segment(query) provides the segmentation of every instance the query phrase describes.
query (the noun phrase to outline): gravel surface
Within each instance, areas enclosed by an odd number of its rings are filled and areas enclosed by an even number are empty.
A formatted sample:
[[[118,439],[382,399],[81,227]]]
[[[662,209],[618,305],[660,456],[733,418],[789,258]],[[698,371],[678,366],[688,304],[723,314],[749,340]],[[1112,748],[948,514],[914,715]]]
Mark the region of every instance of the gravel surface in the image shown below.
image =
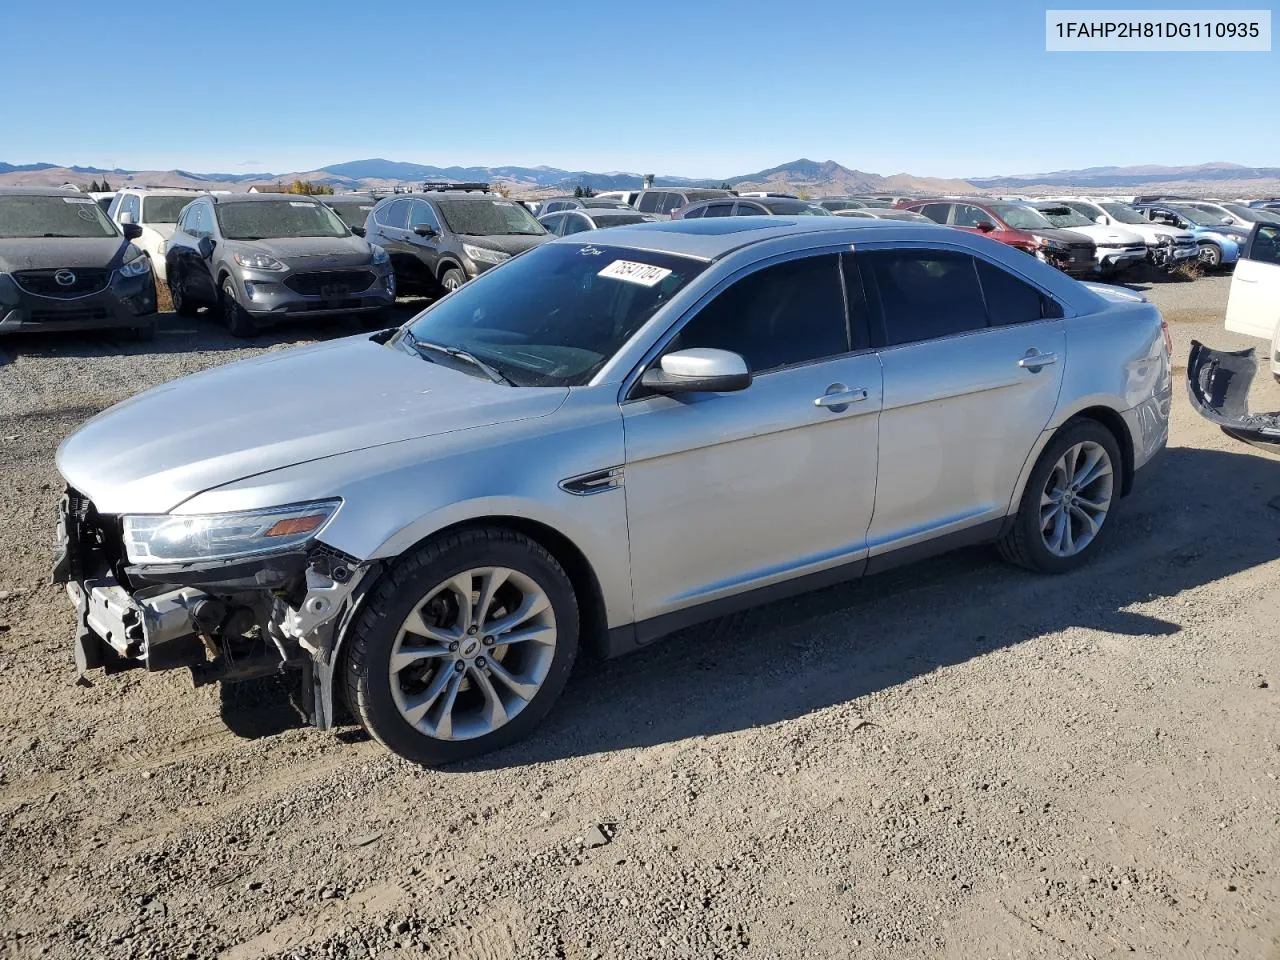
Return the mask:
[[[1109,548],[1090,567],[1061,578],[1035,577],[974,549],[765,608],[683,634],[619,662],[581,663],[560,704],[534,739],[474,763],[431,773],[394,758],[349,727],[334,736],[301,727],[281,682],[193,690],[184,674],[127,672],[74,685],[71,610],[61,592],[45,585],[58,480],[51,457],[59,440],[90,414],[145,387],[218,363],[351,329],[310,326],[246,347],[205,321],[168,318],[155,344],[121,344],[108,337],[1,341],[0,348],[0,626],[0,956],[73,958],[481,958],[880,957],[1263,957],[1280,955],[1280,735],[1275,621],[1280,597],[1280,468],[1262,453],[1233,442],[1194,415],[1178,387],[1170,449],[1121,506]],[[1179,358],[1193,335],[1217,346],[1242,343],[1220,332],[1227,279],[1151,283],[1148,293],[1170,315]],[[1254,409],[1280,408],[1280,388],[1265,375],[1255,386]]]

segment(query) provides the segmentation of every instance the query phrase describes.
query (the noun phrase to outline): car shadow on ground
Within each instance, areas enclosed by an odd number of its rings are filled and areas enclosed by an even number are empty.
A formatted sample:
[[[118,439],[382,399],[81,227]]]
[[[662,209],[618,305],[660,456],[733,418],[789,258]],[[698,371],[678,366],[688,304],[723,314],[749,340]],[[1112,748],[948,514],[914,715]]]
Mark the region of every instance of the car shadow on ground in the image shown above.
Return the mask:
[[[0,367],[22,353],[46,356],[99,357],[106,355],[132,355],[136,356],[241,351],[333,339],[406,322],[430,303],[429,298],[401,298],[392,309],[389,320],[384,324],[356,316],[342,316],[285,322],[264,328],[255,337],[237,338],[229,334],[216,314],[204,308],[195,317],[182,317],[172,313],[157,314],[155,339],[144,341],[133,338],[124,329],[62,333],[50,332],[8,334],[0,340]]]
[[[1001,563],[990,548],[973,548],[757,608],[680,632],[625,658],[604,662],[582,656],[558,705],[527,740],[453,769],[505,768],[746,730],[797,718],[904,684],[934,671],[1075,626],[1130,637],[1175,637],[1180,627],[1129,608],[1176,594],[1268,562],[1280,555],[1280,511],[1268,505],[1280,490],[1280,463],[1249,453],[1172,447],[1139,480],[1138,490],[1121,504],[1109,544],[1089,566],[1060,577],[1039,576]],[[298,711],[274,678],[223,691],[224,720],[240,736],[259,737],[302,725]],[[346,743],[367,739],[358,727],[347,726],[337,734]]]

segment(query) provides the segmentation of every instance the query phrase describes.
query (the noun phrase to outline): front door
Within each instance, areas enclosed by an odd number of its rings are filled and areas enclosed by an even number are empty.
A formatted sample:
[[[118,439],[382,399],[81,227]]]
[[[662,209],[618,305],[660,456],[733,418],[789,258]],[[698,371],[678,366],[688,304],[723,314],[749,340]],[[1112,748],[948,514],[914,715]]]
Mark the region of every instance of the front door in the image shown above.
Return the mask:
[[[1271,340],[1280,324],[1280,226],[1259,224],[1255,226],[1244,256],[1238,261],[1231,282],[1225,321],[1225,330]]]
[[[877,447],[876,425],[881,399],[880,360],[852,333],[841,283],[841,255],[835,252],[787,260],[758,269],[725,287],[691,317],[663,352],[711,346],[743,355],[755,381],[742,392],[634,397],[623,404],[626,450],[625,483],[636,617],[639,621],[862,559],[874,501]]]
[[[1028,456],[1054,412],[1066,359],[1066,340],[1059,306],[1027,282],[993,263],[953,250],[884,250],[856,254],[873,316],[872,335],[881,347],[885,395],[880,419],[879,476],[875,509],[868,538],[871,557],[1002,518],[1008,513],[1015,485]]]
[[[406,241],[411,255],[405,258],[406,270],[413,270],[413,281],[416,285],[430,287],[436,279],[439,256],[439,245],[441,226],[432,206],[424,200],[411,200]],[[418,233],[419,228],[432,231],[425,236]]]

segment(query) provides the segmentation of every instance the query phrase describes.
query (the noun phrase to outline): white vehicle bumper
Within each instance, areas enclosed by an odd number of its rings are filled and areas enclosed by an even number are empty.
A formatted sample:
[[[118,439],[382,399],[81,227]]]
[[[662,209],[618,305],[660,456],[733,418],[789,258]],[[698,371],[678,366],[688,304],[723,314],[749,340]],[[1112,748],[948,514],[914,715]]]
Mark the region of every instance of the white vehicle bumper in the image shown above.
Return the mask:
[[[1134,245],[1124,246],[1098,246],[1096,256],[1099,266],[1104,270],[1122,269],[1143,262],[1147,257],[1147,249],[1145,245]]]

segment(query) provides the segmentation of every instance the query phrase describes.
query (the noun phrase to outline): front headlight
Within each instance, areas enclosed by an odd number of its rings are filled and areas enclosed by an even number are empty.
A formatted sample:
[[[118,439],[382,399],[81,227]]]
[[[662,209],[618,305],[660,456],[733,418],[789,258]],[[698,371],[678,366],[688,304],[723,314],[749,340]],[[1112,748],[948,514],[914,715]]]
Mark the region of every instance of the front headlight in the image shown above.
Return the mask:
[[[478,262],[497,264],[509,259],[511,255],[507,253],[463,243],[463,249],[467,256]]]
[[[151,263],[149,257],[139,251],[133,258],[123,263],[119,269],[119,272],[122,277],[130,278],[144,275],[150,271],[151,267]]]
[[[322,530],[340,506],[341,500],[329,500],[236,513],[197,515],[126,515],[123,519],[123,538],[129,562],[143,564],[180,563],[226,560],[285,551],[309,541]]]
[[[1067,243],[1055,239],[1041,238],[1040,242],[1042,247],[1057,252],[1065,252],[1070,249]]]
[[[234,254],[235,261],[241,266],[251,269],[269,271],[283,271],[289,268],[280,261],[265,254],[251,253],[247,254],[238,252]]]
[[[384,248],[376,244],[370,244],[372,252],[372,264],[379,265],[389,262],[389,255]]]
[[[1154,244],[1158,246],[1169,246],[1173,244],[1173,236],[1166,234],[1161,234],[1155,239]]]

